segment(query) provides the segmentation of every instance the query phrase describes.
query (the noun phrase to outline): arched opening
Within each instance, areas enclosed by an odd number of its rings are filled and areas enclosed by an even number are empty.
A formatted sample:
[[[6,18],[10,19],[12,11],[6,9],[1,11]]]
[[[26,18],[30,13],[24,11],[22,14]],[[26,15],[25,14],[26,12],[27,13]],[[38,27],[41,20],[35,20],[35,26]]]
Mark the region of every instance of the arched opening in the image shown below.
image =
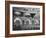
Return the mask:
[[[26,19],[25,22],[25,24],[29,25],[27,24],[32,24],[31,20],[30,19]]]
[[[22,24],[22,20],[19,18],[15,18],[14,23],[16,25],[21,25]]]

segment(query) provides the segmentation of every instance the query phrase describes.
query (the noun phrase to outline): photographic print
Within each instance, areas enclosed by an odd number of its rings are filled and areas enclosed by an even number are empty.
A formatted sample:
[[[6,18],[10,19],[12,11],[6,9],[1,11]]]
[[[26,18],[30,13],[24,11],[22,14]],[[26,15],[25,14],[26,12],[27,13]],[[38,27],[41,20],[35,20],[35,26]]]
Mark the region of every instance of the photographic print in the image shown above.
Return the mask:
[[[12,16],[13,22],[13,31],[16,30],[40,30],[40,8],[34,8],[22,7],[13,7],[12,12],[13,10],[12,14],[13,12],[13,18]]]
[[[13,2],[6,2],[6,4],[7,6],[6,5],[7,17],[6,17],[7,22],[6,23],[8,23],[6,24],[7,25],[6,27],[7,27],[8,32],[10,34],[10,36],[24,36],[25,35],[25,36],[30,36],[30,35],[41,35],[44,34],[44,23],[43,22],[44,22],[44,3],[37,3],[37,4],[36,3],[33,3],[31,2],[31,3],[30,2],[17,2],[17,1],[13,3]],[[5,35],[8,36],[8,34]],[[9,7],[7,8],[7,7]],[[24,4],[23,3],[24,3]],[[30,4],[29,3],[30,3]],[[8,24],[8,25],[7,25]],[[8,26],[8,27],[7,26]],[[6,32],[7,33],[7,32]]]
[[[32,33],[38,32],[42,32],[42,18],[41,20],[42,16],[41,17],[42,13],[42,6],[38,6],[30,5],[23,5],[15,4],[11,4],[10,7],[10,16],[11,14],[10,18],[11,22],[10,20],[10,29],[11,35],[12,33],[15,34],[16,33],[17,34],[21,32],[22,33],[27,33],[29,30],[29,33],[32,32],[30,33],[34,32]],[[12,31],[13,32],[11,32],[11,31]]]

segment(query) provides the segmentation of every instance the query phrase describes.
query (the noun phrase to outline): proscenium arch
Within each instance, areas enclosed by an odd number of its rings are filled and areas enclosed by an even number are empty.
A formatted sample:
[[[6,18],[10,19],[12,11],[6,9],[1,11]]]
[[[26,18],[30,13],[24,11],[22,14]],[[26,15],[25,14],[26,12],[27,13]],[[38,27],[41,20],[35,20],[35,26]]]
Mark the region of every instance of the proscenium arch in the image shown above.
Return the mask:
[[[14,24],[17,20],[21,23],[19,24],[22,24],[22,20],[21,19],[17,17],[16,19],[15,17]]]

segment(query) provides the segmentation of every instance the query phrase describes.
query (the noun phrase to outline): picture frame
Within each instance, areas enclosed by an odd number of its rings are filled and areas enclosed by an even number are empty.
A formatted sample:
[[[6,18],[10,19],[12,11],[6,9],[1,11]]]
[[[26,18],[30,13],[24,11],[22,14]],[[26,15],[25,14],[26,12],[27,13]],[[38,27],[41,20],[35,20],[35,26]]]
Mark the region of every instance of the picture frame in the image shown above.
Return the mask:
[[[5,37],[18,37],[18,36],[34,36],[34,35],[44,35],[45,34],[45,6],[44,3],[36,3],[36,2],[5,1]],[[16,22],[17,19],[20,20],[20,24]],[[18,27],[17,25],[21,25]],[[26,23],[27,20],[29,21]],[[35,18],[37,21],[35,21]],[[34,25],[34,26],[31,26],[31,25]],[[34,15],[36,15],[34,16]],[[39,16],[37,17],[37,16]],[[29,24],[28,23],[29,22]],[[21,20],[20,19],[21,19]],[[39,21],[38,20],[39,20]],[[19,21],[18,22],[19,22]],[[36,22],[36,23],[35,22]]]

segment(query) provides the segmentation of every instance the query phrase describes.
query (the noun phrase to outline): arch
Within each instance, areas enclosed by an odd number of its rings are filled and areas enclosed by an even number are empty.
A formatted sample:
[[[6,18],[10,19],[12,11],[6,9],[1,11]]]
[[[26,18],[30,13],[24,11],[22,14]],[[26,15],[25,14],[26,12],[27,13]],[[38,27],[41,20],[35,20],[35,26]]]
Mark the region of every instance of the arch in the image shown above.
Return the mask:
[[[22,24],[22,20],[21,19],[17,17],[18,18],[15,18],[14,22],[16,22],[17,20],[21,23],[19,24]]]
[[[28,20],[29,24],[33,24],[32,23],[30,19],[26,19],[25,21],[25,25]]]

